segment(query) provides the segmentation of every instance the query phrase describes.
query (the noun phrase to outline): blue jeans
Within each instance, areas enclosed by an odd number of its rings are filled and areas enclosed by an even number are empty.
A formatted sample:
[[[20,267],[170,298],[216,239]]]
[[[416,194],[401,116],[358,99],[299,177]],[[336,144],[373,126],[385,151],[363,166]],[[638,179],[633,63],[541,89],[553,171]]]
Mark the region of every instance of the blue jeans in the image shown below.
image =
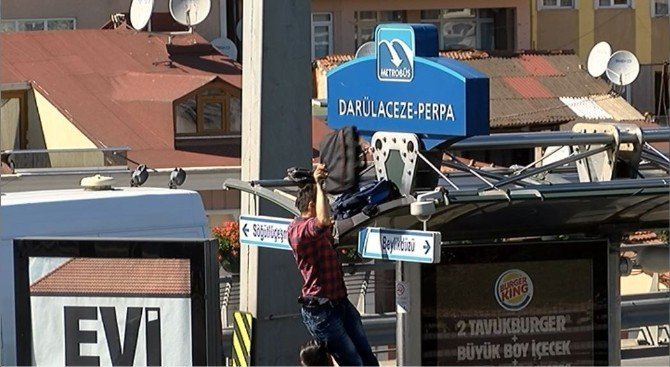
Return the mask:
[[[363,327],[360,316],[357,310],[347,298],[335,303],[316,306],[303,306],[301,311],[304,324],[314,338],[324,343],[328,351],[340,366],[378,366],[379,362],[372,352]]]

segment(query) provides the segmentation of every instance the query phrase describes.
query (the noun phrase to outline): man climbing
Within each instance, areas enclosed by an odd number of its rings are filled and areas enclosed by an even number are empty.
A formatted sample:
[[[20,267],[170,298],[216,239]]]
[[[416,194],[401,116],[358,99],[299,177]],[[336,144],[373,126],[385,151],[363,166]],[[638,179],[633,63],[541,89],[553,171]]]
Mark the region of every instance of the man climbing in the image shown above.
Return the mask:
[[[338,364],[342,366],[380,365],[370,347],[358,311],[348,300],[341,267],[335,250],[333,246],[332,223],[329,201],[322,187],[324,179],[329,175],[324,164],[319,164],[313,173],[314,183],[309,183],[299,191],[296,201],[296,206],[302,214],[289,225],[288,235],[295,259],[303,278],[303,287],[299,301],[303,306],[301,311],[304,324],[315,339],[322,343]]]

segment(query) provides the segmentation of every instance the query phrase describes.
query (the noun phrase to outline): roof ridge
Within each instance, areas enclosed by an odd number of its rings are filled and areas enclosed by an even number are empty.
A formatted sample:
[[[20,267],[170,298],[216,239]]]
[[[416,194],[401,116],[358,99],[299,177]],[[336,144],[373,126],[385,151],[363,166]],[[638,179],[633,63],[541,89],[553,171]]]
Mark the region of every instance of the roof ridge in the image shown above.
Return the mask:
[[[53,269],[49,272],[41,277],[32,284],[30,286],[31,288],[38,285],[38,284],[42,282],[55,273],[60,269],[66,265],[72,262],[77,258],[73,257],[68,259],[58,266]]]

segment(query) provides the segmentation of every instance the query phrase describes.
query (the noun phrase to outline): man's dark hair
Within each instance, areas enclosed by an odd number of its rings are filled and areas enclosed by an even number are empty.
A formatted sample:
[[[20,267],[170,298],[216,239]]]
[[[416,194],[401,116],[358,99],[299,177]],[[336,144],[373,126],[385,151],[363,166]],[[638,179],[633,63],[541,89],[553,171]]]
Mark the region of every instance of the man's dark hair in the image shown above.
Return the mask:
[[[315,340],[311,340],[301,345],[300,356],[300,361],[303,366],[331,366],[332,364],[331,358],[326,349],[319,341]]]
[[[315,184],[309,183],[304,186],[299,190],[295,204],[301,213],[305,213],[308,209],[309,201],[316,201],[316,189]]]

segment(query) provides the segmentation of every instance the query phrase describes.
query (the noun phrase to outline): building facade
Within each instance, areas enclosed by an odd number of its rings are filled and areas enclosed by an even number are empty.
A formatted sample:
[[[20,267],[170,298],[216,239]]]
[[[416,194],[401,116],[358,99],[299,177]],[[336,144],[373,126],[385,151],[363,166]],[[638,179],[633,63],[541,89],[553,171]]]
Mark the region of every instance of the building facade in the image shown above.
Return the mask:
[[[435,0],[416,0],[412,1],[394,0],[343,0],[339,1],[327,0],[312,0],[312,54],[315,59],[329,54],[353,53],[363,44],[373,39],[376,24],[392,22],[413,23],[428,23],[436,25],[439,31],[440,49],[516,50],[530,48],[531,16],[527,0],[476,0],[472,1],[458,0],[445,1]]]
[[[573,49],[585,63],[592,47],[597,43],[603,41],[610,43],[613,51],[626,50],[633,52],[641,64],[640,75],[627,91],[627,99],[639,110],[656,116],[657,123],[668,125],[668,80],[667,63],[670,58],[670,19],[668,16],[669,0],[537,0],[532,2],[532,46],[536,49]]]
[[[109,22],[113,14],[128,14],[132,0],[96,0],[94,6],[90,1],[78,0],[43,1],[39,0],[22,0],[20,1],[2,1],[0,13],[2,19],[0,23],[0,30],[5,31],[76,29],[99,29]],[[210,41],[224,34],[220,31],[227,27],[227,15],[226,8],[221,9],[220,4],[227,0],[212,0],[209,16],[202,23],[196,26],[197,32]],[[168,0],[155,0],[154,7],[153,28],[160,28],[167,22],[171,22]]]

